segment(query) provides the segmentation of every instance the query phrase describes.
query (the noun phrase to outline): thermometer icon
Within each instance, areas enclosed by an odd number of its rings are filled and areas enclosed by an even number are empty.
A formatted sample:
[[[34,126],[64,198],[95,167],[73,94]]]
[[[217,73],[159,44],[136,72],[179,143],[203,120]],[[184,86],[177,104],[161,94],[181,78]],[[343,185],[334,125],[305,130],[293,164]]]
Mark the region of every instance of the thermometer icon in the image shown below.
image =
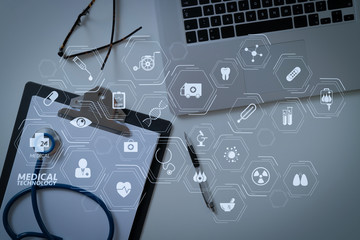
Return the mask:
[[[239,123],[243,120],[245,120],[249,118],[255,111],[256,109],[256,105],[253,103],[249,104],[240,114],[240,119],[237,120],[237,123]]]

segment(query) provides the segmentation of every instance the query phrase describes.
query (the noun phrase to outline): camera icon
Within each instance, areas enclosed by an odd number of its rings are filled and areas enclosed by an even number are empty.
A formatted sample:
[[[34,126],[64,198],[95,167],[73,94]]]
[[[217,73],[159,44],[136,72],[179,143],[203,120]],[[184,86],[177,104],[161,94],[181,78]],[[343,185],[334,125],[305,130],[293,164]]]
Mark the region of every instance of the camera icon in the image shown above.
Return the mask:
[[[131,139],[126,142],[124,142],[124,152],[133,153],[137,153],[138,151],[138,142],[137,142],[132,139]]]

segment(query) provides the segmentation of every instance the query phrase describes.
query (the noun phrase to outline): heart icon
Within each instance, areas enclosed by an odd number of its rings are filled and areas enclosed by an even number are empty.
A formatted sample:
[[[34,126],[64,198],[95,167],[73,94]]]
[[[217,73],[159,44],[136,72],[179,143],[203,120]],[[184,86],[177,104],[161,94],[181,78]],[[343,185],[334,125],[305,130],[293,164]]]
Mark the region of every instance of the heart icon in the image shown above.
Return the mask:
[[[118,182],[116,186],[117,191],[120,196],[124,198],[130,193],[131,189],[131,183],[127,182],[123,183],[125,182]]]

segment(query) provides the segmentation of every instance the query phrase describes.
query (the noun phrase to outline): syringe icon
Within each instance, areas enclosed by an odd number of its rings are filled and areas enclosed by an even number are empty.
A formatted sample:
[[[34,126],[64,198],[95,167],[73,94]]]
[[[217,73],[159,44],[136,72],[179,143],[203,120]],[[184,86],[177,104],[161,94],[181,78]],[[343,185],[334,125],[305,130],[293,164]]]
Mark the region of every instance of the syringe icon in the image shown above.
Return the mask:
[[[93,79],[92,75],[91,74],[87,69],[86,65],[81,59],[76,56],[76,57],[73,58],[73,62],[82,70],[86,71],[89,75],[89,81],[92,81]]]

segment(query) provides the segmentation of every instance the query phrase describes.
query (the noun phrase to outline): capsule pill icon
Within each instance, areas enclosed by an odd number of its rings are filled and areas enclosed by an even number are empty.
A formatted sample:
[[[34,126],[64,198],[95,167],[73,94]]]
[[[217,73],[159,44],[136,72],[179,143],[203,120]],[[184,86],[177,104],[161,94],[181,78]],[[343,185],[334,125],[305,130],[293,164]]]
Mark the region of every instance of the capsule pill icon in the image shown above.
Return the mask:
[[[293,81],[299,74],[301,72],[301,68],[300,67],[296,67],[286,76],[286,80],[289,82]]]
[[[53,102],[57,99],[59,95],[57,91],[53,91],[43,100],[43,104],[48,107],[53,104]]]

